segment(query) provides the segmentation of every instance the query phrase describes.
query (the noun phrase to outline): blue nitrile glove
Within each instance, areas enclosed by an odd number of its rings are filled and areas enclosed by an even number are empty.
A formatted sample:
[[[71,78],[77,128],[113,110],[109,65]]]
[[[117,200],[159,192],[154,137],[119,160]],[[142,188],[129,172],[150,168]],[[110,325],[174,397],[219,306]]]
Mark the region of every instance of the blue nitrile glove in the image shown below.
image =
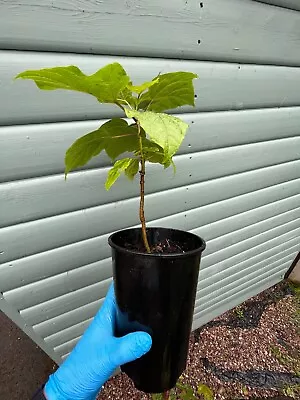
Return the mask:
[[[86,331],[74,349],[63,364],[59,368],[49,379],[45,386],[44,392],[47,400],[94,400],[102,386],[110,377],[117,367],[123,364],[133,361],[148,352],[151,347],[152,341],[151,336],[144,332],[139,332],[131,333],[118,339],[113,335],[116,309],[116,304],[113,286],[111,286],[103,305]]]

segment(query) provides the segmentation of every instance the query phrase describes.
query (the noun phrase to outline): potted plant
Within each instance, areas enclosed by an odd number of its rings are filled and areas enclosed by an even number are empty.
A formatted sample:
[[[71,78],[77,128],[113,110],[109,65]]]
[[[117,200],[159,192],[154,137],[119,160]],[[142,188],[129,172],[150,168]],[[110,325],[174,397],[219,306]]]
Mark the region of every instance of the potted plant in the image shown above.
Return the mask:
[[[77,66],[58,67],[21,72],[16,78],[32,79],[40,89],[47,90],[63,89],[78,91],[91,94],[101,103],[111,103],[119,107],[127,118],[114,118],[103,124],[97,129],[77,139],[66,152],[65,161],[65,178],[71,170],[84,165],[104,150],[114,163],[108,174],[105,186],[108,191],[123,172],[131,180],[139,173],[140,193],[139,216],[142,228],[127,229],[112,234],[108,240],[112,250],[114,283],[118,308],[116,326],[116,335],[121,335],[138,330],[144,330],[151,334],[153,341],[152,347],[149,353],[135,362],[122,366],[122,370],[130,376],[138,389],[151,393],[165,392],[165,399],[169,390],[175,386],[177,380],[185,368],[197,285],[201,254],[205,247],[205,242],[196,235],[184,231],[162,228],[147,228],[144,214],[145,182],[146,163],[160,163],[165,169],[171,166],[175,169],[173,157],[179,148],[189,126],[181,119],[162,112],[184,105],[194,105],[194,93],[193,80],[198,76],[189,72],[179,72],[160,74],[150,81],[137,86],[133,85],[127,73],[119,63],[111,63],[88,77]]]

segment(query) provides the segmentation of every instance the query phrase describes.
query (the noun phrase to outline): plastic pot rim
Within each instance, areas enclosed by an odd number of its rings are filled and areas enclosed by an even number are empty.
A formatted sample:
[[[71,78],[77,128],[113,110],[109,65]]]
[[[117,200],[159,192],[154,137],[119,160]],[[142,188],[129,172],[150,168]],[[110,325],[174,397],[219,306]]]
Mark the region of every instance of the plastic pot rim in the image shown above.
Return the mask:
[[[141,228],[133,228],[123,229],[115,232],[109,236],[108,241],[109,245],[120,252],[127,254],[134,254],[145,257],[168,258],[183,258],[188,257],[194,255],[198,253],[201,254],[205,250],[206,246],[206,242],[199,236],[193,233],[186,231],[177,229],[161,227],[149,227],[146,231],[153,230],[161,230],[170,231],[187,234],[189,236],[193,236],[199,238],[199,246],[192,250],[180,253],[151,253],[141,252],[123,247],[114,243],[114,238],[118,233],[136,230],[141,230]]]

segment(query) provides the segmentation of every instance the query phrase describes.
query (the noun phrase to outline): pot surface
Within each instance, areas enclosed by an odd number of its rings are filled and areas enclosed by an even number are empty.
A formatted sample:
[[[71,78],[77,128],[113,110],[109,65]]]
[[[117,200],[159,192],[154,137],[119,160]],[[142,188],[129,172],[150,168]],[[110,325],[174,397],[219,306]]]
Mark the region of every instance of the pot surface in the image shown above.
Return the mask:
[[[152,348],[144,357],[120,367],[134,382],[137,389],[150,393],[161,393],[174,387],[179,377],[185,369],[197,286],[201,254],[205,247],[205,242],[196,235],[184,231],[162,228],[148,228],[147,233],[150,247],[159,245],[167,239],[181,247],[181,252],[168,254],[160,253],[150,254],[140,251],[142,242],[141,230],[137,228],[117,232],[110,237],[109,242],[112,248],[114,281],[117,304],[116,336],[122,336],[128,333],[140,330],[147,332],[152,336]]]

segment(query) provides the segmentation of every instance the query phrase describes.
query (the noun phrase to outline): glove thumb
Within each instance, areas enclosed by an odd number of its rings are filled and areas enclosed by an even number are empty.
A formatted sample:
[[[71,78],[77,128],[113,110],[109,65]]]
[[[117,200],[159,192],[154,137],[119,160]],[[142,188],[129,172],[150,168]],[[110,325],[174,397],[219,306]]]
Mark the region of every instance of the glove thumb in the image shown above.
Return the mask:
[[[151,336],[147,333],[143,332],[134,332],[136,333],[131,333],[127,335],[117,339],[116,347],[114,350],[114,354],[113,356],[115,365],[118,366],[122,365],[135,360],[141,357],[149,351],[152,345],[152,340]]]

